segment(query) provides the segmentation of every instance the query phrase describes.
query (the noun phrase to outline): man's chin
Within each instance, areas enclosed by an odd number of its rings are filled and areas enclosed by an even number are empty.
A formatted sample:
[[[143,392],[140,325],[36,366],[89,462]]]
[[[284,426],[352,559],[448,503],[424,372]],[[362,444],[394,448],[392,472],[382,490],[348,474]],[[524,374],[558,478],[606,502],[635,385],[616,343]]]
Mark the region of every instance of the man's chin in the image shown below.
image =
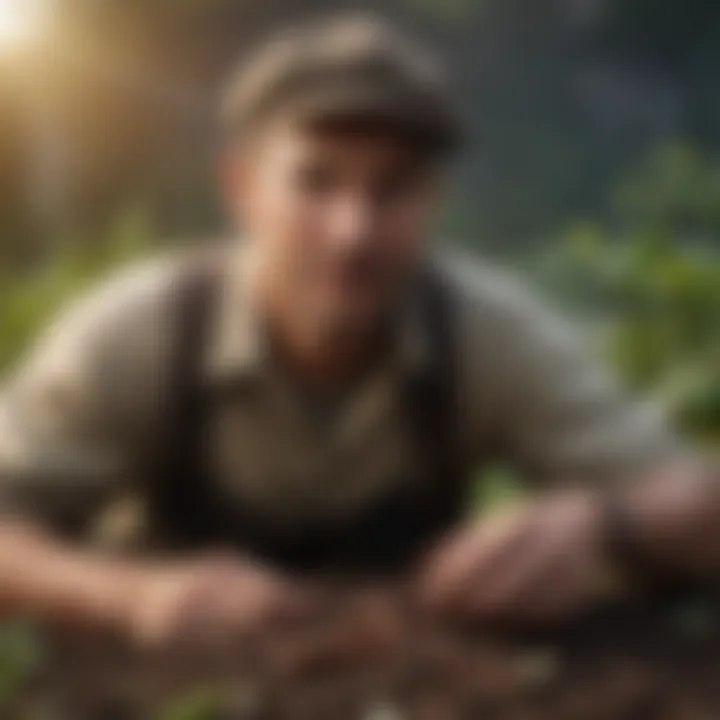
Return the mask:
[[[314,310],[313,314],[321,324],[331,327],[341,328],[352,334],[363,334],[371,332],[383,322],[383,318],[390,313],[387,306],[391,304],[390,298],[385,298],[383,293],[365,288],[351,291],[347,288],[328,287],[323,289],[317,288],[313,302]]]
[[[381,321],[381,314],[373,307],[354,305],[352,306],[336,306],[329,310],[327,305],[317,314],[319,324],[330,334],[339,339],[344,338],[349,339],[360,338],[373,335]]]
[[[344,291],[330,291],[319,294],[316,299],[316,306],[320,315],[352,322],[364,322],[370,320],[377,314],[378,302],[376,298],[368,293],[349,292]]]

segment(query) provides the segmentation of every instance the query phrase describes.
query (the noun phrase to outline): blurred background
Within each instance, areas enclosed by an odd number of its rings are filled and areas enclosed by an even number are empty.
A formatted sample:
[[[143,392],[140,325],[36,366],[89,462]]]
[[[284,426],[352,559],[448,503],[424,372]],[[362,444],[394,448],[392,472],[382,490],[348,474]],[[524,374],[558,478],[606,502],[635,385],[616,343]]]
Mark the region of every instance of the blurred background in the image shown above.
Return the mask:
[[[720,4],[715,0],[416,0],[378,0],[358,7],[374,8],[402,22],[436,44],[451,66],[468,123],[470,142],[456,168],[454,188],[444,222],[444,235],[513,264],[587,324],[610,360],[631,386],[654,392],[693,436],[704,443],[720,443],[720,92]],[[10,365],[52,313],[104,274],[166,243],[217,234],[223,225],[214,192],[217,147],[216,112],[218,93],[232,65],[270,30],[302,17],[342,8],[343,3],[313,0],[0,0],[0,372]]]

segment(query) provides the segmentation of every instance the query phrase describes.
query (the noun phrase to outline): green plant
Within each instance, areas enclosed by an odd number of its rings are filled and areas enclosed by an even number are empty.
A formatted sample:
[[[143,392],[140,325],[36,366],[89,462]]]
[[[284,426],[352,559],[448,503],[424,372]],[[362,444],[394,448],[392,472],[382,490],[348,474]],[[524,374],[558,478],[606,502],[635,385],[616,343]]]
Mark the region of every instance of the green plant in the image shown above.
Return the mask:
[[[8,708],[24,685],[38,669],[43,659],[42,646],[32,625],[19,621],[0,624],[0,716]]]
[[[63,241],[41,267],[28,273],[14,273],[10,270],[0,271],[0,307],[2,311],[2,324],[0,328],[0,371],[7,368],[26,347],[44,324],[64,305],[100,278],[149,251],[153,245],[153,231],[147,216],[140,210],[125,213],[106,236],[91,244],[80,238]]]
[[[720,251],[715,238],[720,234],[720,167],[684,146],[675,145],[661,149],[623,182],[615,198],[616,222],[606,227],[590,224],[577,225],[544,259],[539,278],[581,316],[594,325],[612,363],[631,386],[643,392],[653,392],[663,401],[678,424],[700,441],[720,444]]]

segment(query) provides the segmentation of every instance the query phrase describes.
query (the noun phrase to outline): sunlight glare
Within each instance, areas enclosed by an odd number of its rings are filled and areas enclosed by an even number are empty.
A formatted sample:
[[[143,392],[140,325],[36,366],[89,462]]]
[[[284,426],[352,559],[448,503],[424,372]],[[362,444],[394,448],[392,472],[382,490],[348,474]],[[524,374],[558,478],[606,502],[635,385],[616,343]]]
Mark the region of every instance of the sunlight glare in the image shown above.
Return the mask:
[[[40,26],[40,2],[36,0],[0,0],[0,51],[21,47],[35,36]]]

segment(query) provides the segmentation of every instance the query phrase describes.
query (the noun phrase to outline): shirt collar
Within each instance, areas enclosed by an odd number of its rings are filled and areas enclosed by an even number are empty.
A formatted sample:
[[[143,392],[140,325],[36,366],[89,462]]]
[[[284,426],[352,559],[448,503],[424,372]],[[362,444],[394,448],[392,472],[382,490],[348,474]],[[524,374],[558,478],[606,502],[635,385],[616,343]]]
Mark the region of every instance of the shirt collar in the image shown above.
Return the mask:
[[[228,249],[220,271],[220,286],[215,314],[212,325],[206,363],[207,375],[210,382],[234,381],[259,376],[268,364],[268,345],[253,299],[253,278],[257,276],[258,268],[244,242],[240,247]],[[430,340],[419,296],[421,282],[411,282],[399,308],[396,341],[396,359],[402,372],[414,373],[421,372],[427,365],[431,353]]]
[[[267,348],[252,297],[253,278],[256,272],[251,255],[243,242],[240,246],[227,248],[220,271],[218,299],[212,324],[206,362],[207,377],[212,382],[239,379],[257,374],[262,370],[267,354]]]

